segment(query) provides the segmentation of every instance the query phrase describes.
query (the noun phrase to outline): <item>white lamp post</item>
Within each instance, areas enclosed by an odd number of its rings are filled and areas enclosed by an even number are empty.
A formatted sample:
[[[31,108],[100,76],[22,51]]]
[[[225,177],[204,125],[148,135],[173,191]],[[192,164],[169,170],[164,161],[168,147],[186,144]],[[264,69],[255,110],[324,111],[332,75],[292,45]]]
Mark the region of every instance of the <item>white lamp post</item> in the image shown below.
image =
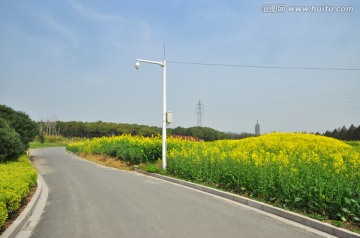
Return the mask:
[[[138,69],[140,68],[140,62],[141,62],[160,65],[163,69],[163,106],[162,125],[162,166],[165,171],[166,167],[166,132],[167,120],[166,101],[166,60],[160,61],[161,62],[140,59],[136,59],[135,68]]]

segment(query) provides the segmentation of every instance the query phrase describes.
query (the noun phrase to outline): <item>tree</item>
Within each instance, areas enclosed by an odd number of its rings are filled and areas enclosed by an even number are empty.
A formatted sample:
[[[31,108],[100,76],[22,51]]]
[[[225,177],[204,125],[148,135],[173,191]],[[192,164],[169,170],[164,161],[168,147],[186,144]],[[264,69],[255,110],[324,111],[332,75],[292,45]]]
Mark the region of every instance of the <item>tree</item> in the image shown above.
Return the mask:
[[[324,135],[328,137],[332,137],[332,132],[331,132],[327,130],[324,134]]]
[[[339,137],[340,129],[338,128],[339,129],[334,129],[334,131],[332,133],[331,137],[338,139],[339,139]]]
[[[229,133],[226,133],[226,138],[229,139],[234,139],[232,140],[238,139],[242,139],[250,137],[252,137],[256,136],[255,134],[243,132],[239,134],[231,132],[227,132]]]
[[[327,131],[323,134],[326,136],[334,138],[341,140],[360,140],[360,125],[357,127],[356,128],[353,124],[347,130],[346,126],[344,126],[341,128],[335,129],[331,132],[332,131]]]
[[[20,136],[14,129],[9,126],[6,120],[0,117],[0,161],[1,163],[7,161],[15,160],[16,159],[24,152],[25,148],[25,147],[21,140]]]
[[[355,140],[355,135],[356,127],[352,124],[349,128],[347,138],[349,140]]]
[[[174,135],[185,136],[190,136],[207,141],[212,141],[226,138],[226,134],[222,132],[206,127],[194,127],[186,128],[178,127],[172,130],[171,129],[170,134]]]
[[[338,137],[340,140],[348,140],[348,130],[345,125],[344,125],[340,131]]]
[[[26,150],[29,146],[29,143],[34,140],[35,137],[38,133],[38,129],[37,124],[33,121],[32,121],[28,115],[23,112],[20,112],[16,111],[11,108],[4,105],[0,105],[0,117],[1,117],[6,121],[8,125],[16,131],[20,136],[20,138]]]
[[[360,124],[357,129],[354,131],[354,135],[353,140],[360,140]]]

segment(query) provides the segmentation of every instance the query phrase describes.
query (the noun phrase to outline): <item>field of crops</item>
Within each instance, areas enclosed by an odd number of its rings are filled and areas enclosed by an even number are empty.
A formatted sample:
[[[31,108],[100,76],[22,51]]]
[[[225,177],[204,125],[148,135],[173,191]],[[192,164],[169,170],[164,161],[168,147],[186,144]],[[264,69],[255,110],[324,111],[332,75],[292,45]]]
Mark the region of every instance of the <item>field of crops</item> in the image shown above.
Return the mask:
[[[115,157],[122,160],[136,164],[147,162],[155,161],[161,158],[161,137],[158,136],[149,138],[150,137],[145,137],[126,135],[121,136],[105,137],[100,138],[96,138],[82,142],[73,143],[66,146],[67,149],[75,153],[80,153],[100,155],[106,155],[111,157]]]
[[[327,218],[360,222],[360,144],[356,142],[349,144],[327,137],[305,134],[283,133],[273,133],[267,135],[239,140],[225,140],[210,142],[198,142],[169,138],[168,143],[168,162],[167,173],[181,178],[214,186],[230,191],[256,198],[291,209],[313,214],[318,214]],[[124,135],[119,137],[101,138],[69,145],[68,150],[93,154],[104,154],[135,163],[151,162],[161,158],[161,137],[146,138]]]
[[[18,210],[22,201],[28,196],[31,187],[35,185],[37,178],[37,172],[31,164],[29,160],[28,156],[24,155],[16,161],[8,162],[0,164],[0,227],[3,225],[8,215]]]

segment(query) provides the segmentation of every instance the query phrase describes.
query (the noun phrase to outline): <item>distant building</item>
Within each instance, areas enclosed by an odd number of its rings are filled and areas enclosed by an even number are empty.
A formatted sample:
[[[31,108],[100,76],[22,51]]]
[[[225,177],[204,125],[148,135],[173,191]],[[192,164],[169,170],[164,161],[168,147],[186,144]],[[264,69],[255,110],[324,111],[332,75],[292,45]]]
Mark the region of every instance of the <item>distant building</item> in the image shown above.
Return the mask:
[[[258,120],[255,126],[255,135],[258,136],[260,135],[260,124],[258,122]]]

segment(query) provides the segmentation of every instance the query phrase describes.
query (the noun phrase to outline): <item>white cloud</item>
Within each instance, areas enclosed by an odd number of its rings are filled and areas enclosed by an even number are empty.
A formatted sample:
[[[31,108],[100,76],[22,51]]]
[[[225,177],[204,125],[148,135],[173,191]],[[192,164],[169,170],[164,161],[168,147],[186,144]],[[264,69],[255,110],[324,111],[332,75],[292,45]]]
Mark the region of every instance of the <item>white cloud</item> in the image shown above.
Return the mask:
[[[83,5],[76,0],[68,0],[70,5],[82,18],[86,20],[100,25],[102,30],[102,38],[106,40],[106,42],[119,49],[124,50],[128,49],[131,44],[137,44],[141,45],[146,44],[151,40],[151,26],[145,21],[140,18],[136,17],[125,17],[118,15],[110,14],[102,12],[97,11],[90,7]]]
[[[122,17],[115,15],[107,14],[98,12],[90,8],[88,8],[82,5],[78,2],[74,0],[69,0],[70,6],[76,10],[85,18],[92,21],[99,22],[112,22],[123,21]]]
[[[79,38],[77,34],[62,23],[56,20],[52,17],[48,15],[44,15],[40,17],[44,22],[47,25],[54,31],[61,35],[65,38],[72,42],[75,45],[79,44]]]

